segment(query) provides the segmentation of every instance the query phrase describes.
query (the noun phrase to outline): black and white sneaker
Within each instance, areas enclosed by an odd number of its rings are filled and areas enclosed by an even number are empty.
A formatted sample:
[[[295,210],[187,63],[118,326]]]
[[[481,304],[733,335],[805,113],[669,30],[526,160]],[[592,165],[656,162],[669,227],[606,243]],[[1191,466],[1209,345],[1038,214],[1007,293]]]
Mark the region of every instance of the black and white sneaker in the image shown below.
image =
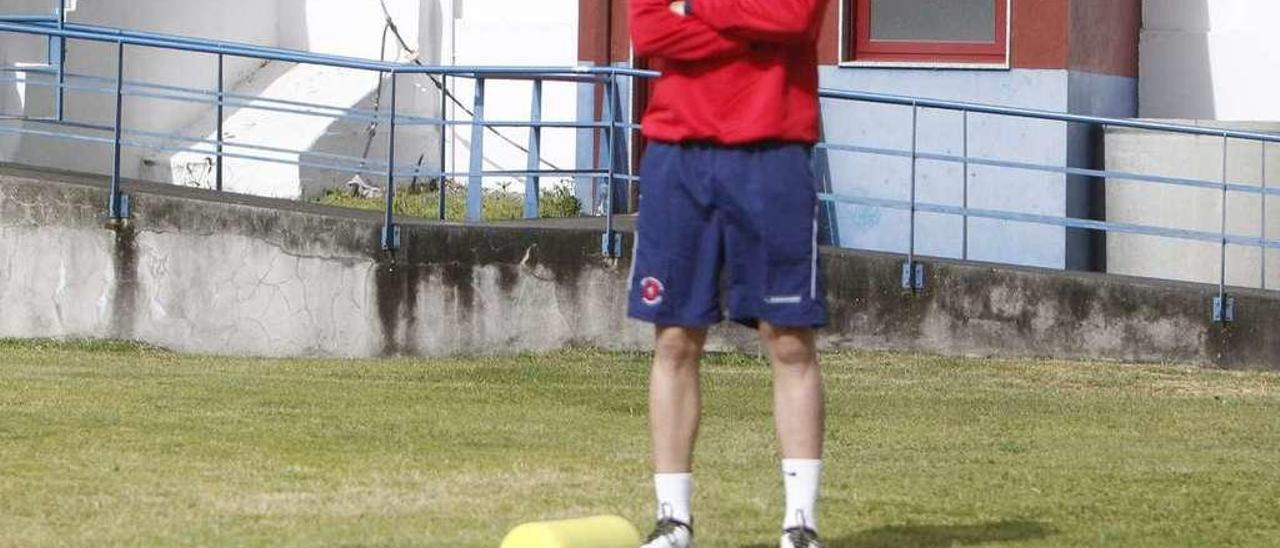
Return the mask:
[[[657,522],[654,529],[646,538],[640,548],[695,548],[692,529],[690,525],[670,518],[664,518]]]
[[[817,533],[813,530],[806,527],[794,527],[785,530],[780,541],[780,548],[823,548],[822,544],[819,540]]]

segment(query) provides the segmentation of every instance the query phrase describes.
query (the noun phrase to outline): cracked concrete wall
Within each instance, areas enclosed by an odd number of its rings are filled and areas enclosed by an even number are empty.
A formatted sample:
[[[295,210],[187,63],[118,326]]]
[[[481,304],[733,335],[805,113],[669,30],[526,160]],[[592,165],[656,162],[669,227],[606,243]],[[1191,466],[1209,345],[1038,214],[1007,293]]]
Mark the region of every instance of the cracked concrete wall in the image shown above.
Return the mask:
[[[219,215],[237,216],[232,205],[215,208],[173,200],[146,200],[133,224],[119,232],[104,229],[103,207],[107,194],[101,189],[23,180],[5,180],[0,195],[0,236],[4,269],[0,273],[0,334],[19,337],[115,337],[141,340],[182,351],[236,353],[270,356],[311,355],[357,356],[377,348],[376,327],[362,311],[370,305],[366,288],[372,267],[356,255],[287,246],[280,242],[238,234],[214,218]],[[182,218],[181,229],[156,216],[159,211]],[[268,226],[271,221],[254,218],[249,230]]]
[[[74,176],[0,168],[0,337],[111,338],[135,339],[184,352],[245,355],[355,357],[548,350],[574,344],[633,350],[648,348],[651,328],[624,318],[627,262],[612,263],[598,256],[599,230],[591,219],[575,220],[573,229],[545,223],[494,225],[410,223],[402,224],[403,249],[391,256],[379,249],[380,214],[155,184],[126,184],[134,199],[134,215],[126,225],[106,228],[103,217],[107,196],[103,183]],[[832,321],[819,338],[824,349],[884,349],[981,356],[1071,358],[1190,363],[1221,366],[1280,369],[1280,293],[1232,287],[1237,322],[1222,327],[1209,319],[1216,286],[930,259],[926,290],[912,295],[899,287],[901,256],[828,249],[823,254]],[[753,332],[728,324],[713,330],[712,348],[758,349]]]
[[[637,348],[647,331],[622,319],[618,266],[591,257],[599,240],[597,234],[571,230],[530,231],[521,237],[505,238],[490,230],[460,226],[405,227],[407,241],[423,242],[392,258],[380,251],[377,216],[358,211],[336,216],[307,212],[307,205],[236,197],[241,203],[208,201],[210,194],[139,184],[130,186],[158,192],[135,195],[134,216],[125,227],[109,230],[104,223],[105,189],[17,177],[0,178],[0,337],[109,337],[141,340],[179,351],[270,356],[362,356],[541,350],[577,343],[616,348]]]

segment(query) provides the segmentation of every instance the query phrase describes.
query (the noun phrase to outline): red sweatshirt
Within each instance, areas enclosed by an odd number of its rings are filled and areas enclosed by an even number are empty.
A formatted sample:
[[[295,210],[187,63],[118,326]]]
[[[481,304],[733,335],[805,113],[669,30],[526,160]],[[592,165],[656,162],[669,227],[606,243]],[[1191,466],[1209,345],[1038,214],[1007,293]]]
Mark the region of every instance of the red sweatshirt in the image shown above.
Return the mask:
[[[772,140],[814,143],[818,138],[818,83],[816,45],[818,15],[826,0],[691,0],[689,16],[678,16],[669,9],[670,0],[630,0],[631,32],[636,55],[652,59],[653,68],[662,71],[643,119],[645,136],[662,142],[711,141],[727,146]]]

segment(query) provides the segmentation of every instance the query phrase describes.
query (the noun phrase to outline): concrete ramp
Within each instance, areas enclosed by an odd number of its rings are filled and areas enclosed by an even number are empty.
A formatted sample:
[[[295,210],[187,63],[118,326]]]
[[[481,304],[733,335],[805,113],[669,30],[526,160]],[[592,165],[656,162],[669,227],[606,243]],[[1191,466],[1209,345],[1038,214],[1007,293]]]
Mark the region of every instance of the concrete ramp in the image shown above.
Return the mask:
[[[309,154],[323,138],[337,154],[359,157],[364,153],[367,124],[324,116],[281,111],[307,111],[332,115],[336,109],[372,108],[370,98],[376,94],[383,79],[375,73],[323,66],[269,62],[232,90],[234,94],[257,97],[244,107],[226,110],[223,133],[225,152],[265,158],[261,160],[230,157],[224,163],[224,190],[267,197],[295,199],[314,195],[338,181],[351,177],[350,173],[334,171],[325,176],[299,166],[304,159],[327,165],[350,163]],[[156,154],[144,161],[149,172],[144,178],[200,188],[215,188],[214,166],[216,159],[211,146],[174,141],[169,146],[187,146],[187,151],[170,155]],[[210,109],[181,134],[209,140],[216,140],[216,131],[209,133],[207,128],[216,128],[216,110]],[[245,148],[236,145],[253,145],[294,152],[269,151]],[[326,106],[333,108],[305,107],[282,103],[275,100]],[[384,144],[376,149],[385,158]]]

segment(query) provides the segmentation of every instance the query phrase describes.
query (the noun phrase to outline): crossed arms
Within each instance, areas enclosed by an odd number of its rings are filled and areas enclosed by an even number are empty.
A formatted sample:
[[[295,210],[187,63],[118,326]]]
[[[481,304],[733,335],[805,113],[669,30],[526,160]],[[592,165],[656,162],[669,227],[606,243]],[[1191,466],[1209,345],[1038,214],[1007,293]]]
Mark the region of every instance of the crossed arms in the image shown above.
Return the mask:
[[[816,15],[825,0],[696,0],[681,2],[666,0],[630,0],[630,7],[632,39],[636,54],[682,61],[698,61],[748,52],[753,43],[768,43],[783,44],[800,43],[808,39],[816,23]]]

